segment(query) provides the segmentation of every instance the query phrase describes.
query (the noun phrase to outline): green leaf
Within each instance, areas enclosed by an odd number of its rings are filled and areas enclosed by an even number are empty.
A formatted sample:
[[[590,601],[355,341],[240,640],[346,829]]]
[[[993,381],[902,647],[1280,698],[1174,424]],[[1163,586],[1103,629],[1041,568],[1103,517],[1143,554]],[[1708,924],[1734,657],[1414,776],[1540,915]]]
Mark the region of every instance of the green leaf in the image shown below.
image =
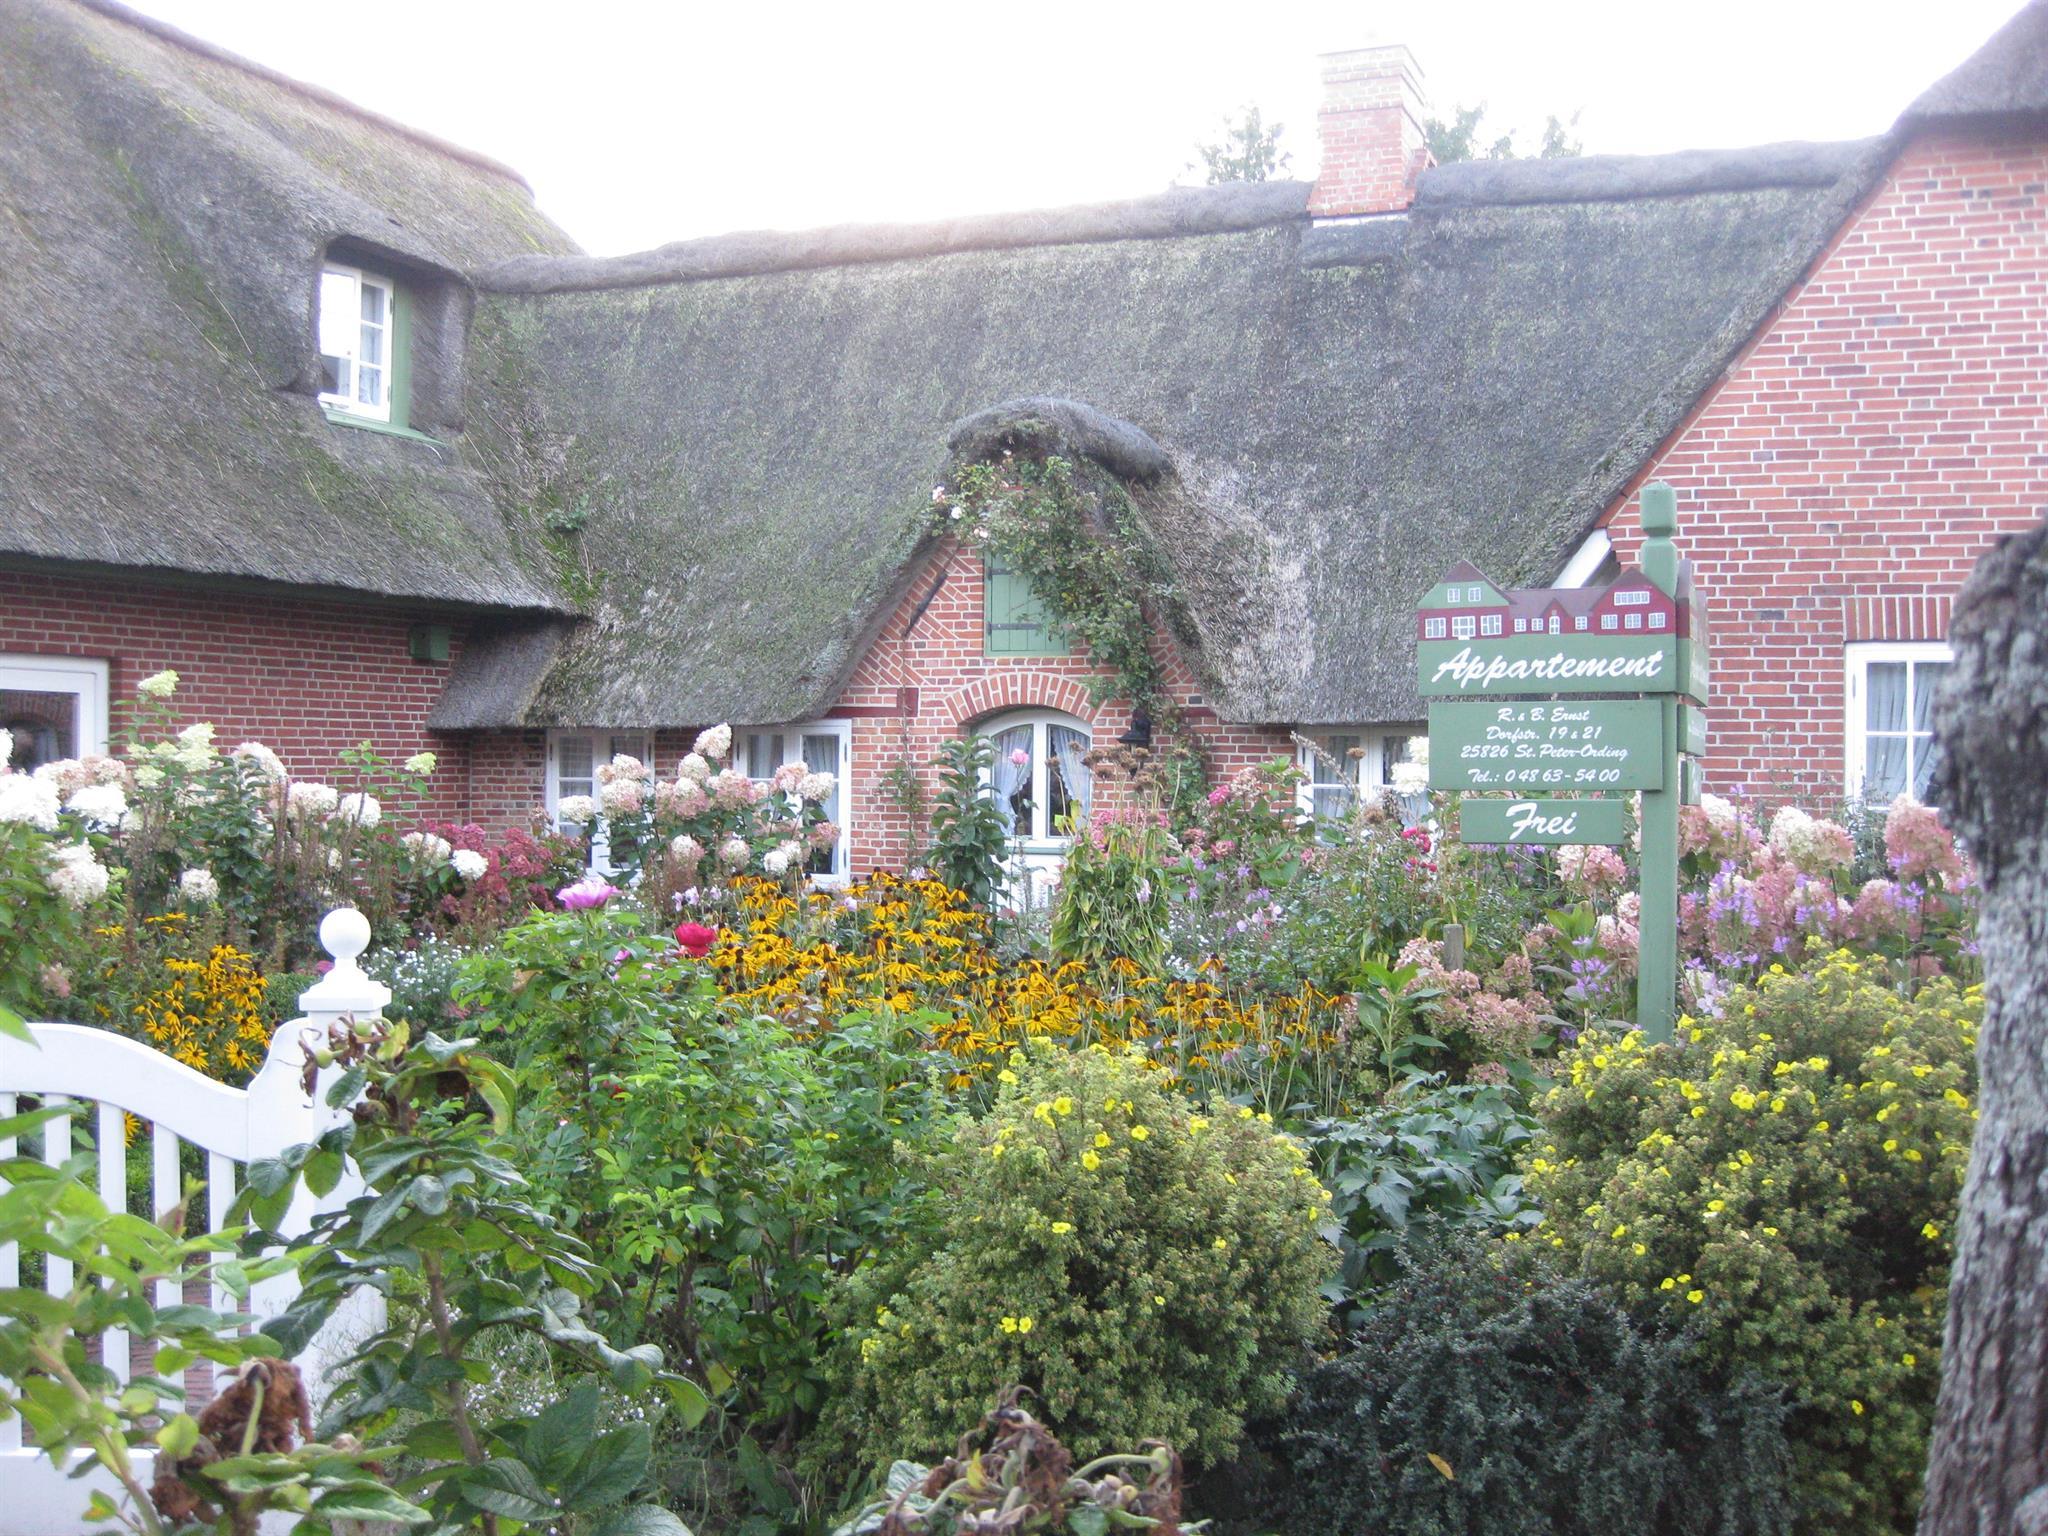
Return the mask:
[[[559,1510],[524,1463],[512,1458],[500,1458],[488,1462],[462,1476],[458,1485],[462,1498],[475,1508],[522,1521],[551,1521],[557,1518]]]
[[[174,1458],[181,1458],[189,1454],[196,1446],[199,1436],[196,1420],[188,1414],[179,1413],[159,1428],[154,1437],[156,1444]]]
[[[318,1496],[313,1504],[314,1512],[326,1519],[390,1520],[410,1525],[429,1524],[436,1518],[429,1512],[411,1503],[387,1488],[364,1484],[329,1491]]]
[[[360,1094],[367,1081],[367,1068],[358,1062],[344,1071],[331,1085],[326,1096],[327,1105],[331,1108],[342,1108],[347,1106]]]
[[[1104,1536],[1109,1526],[1108,1512],[1101,1505],[1083,1504],[1073,1509],[1068,1516],[1068,1528],[1073,1536]]]
[[[589,1536],[692,1536],[691,1530],[672,1513],[653,1504],[640,1504],[613,1511],[600,1518],[590,1527]]]
[[[587,1448],[561,1489],[567,1505],[579,1511],[618,1502],[632,1492],[644,1479],[651,1451],[651,1432],[645,1424],[634,1424],[603,1434]]]
[[[320,1150],[309,1158],[304,1169],[304,1180],[309,1191],[317,1197],[325,1196],[337,1186],[344,1170],[344,1160],[339,1153],[331,1150]]]
[[[34,1043],[34,1038],[23,1018],[4,1005],[0,1005],[0,1034],[25,1042]]]
[[[436,1175],[422,1173],[412,1181],[407,1201],[413,1208],[428,1216],[438,1216],[445,1213],[449,1204],[449,1196],[447,1184]]]

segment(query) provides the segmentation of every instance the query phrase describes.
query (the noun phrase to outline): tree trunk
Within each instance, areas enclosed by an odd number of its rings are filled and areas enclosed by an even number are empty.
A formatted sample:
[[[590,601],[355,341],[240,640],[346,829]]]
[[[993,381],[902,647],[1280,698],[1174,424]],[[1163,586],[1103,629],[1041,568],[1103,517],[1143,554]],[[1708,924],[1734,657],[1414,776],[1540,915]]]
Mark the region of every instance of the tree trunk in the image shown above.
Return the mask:
[[[2004,541],[1981,560],[1957,604],[1952,632],[1957,665],[1935,708],[1943,755],[1933,794],[1975,858],[1983,886],[1980,940],[1986,976],[1986,1014],[1979,1041],[1980,1114],[1960,1215],[1945,1334],[1942,1375],[1919,1536],[2048,1536],[2048,524]]]

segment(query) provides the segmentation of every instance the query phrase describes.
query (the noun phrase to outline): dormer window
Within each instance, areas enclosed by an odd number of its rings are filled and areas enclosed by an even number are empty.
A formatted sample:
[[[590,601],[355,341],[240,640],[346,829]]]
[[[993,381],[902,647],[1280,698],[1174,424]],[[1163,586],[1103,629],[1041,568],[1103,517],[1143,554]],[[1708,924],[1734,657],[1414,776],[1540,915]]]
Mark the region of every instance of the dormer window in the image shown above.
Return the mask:
[[[330,410],[381,422],[392,421],[393,363],[395,352],[395,291],[390,279],[352,267],[329,262],[322,271],[319,293],[318,338],[321,357],[321,402]]]

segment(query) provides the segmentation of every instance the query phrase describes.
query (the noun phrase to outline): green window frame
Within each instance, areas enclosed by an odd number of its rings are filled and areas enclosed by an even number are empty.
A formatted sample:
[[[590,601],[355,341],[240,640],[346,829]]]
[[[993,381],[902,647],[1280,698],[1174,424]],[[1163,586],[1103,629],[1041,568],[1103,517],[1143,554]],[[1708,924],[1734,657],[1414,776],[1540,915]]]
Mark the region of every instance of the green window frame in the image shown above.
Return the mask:
[[[985,562],[984,654],[990,656],[1061,656],[1071,654],[1073,647],[1047,614],[1025,575],[990,556]]]

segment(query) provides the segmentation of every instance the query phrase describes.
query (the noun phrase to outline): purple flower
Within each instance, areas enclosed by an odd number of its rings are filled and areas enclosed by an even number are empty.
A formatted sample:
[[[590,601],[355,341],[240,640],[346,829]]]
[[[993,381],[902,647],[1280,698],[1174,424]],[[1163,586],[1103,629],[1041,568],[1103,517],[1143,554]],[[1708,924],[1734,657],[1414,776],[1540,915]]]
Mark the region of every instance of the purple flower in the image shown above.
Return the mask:
[[[593,872],[555,892],[556,898],[565,909],[575,911],[590,910],[603,907],[612,897],[620,894],[620,890]]]

